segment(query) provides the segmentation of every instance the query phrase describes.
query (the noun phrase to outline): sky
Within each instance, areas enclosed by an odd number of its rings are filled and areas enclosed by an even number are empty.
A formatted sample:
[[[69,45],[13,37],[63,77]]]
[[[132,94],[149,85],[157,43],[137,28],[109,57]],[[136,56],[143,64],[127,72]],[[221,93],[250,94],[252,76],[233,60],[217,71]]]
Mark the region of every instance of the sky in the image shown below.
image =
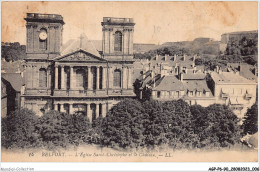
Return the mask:
[[[62,15],[65,23],[63,34],[63,44],[70,39],[78,38],[81,33],[85,33],[90,40],[102,40],[102,28],[101,24],[103,17],[117,17],[134,18],[135,25],[134,38],[134,43],[145,43],[160,44],[165,42],[190,41],[198,37],[209,37],[217,40],[221,40],[221,34],[229,32],[242,31],[258,30],[258,6],[257,2],[195,2],[155,2],[157,1],[149,2],[84,2],[25,2],[2,2],[1,19],[2,24],[1,29],[2,42],[19,42],[26,45],[26,32],[25,21],[26,13],[34,13],[57,14]]]

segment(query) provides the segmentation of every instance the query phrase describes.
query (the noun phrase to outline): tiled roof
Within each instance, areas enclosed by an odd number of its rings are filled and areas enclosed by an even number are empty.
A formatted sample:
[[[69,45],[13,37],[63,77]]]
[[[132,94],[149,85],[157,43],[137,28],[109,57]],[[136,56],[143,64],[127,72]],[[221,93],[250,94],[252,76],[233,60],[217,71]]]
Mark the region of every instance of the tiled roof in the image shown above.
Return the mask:
[[[194,74],[192,73],[188,74],[183,74],[183,79],[186,80],[201,80],[205,79],[205,77],[206,75],[202,73],[197,74],[197,73]]]
[[[77,39],[74,39],[70,40],[62,46],[61,51],[61,55],[65,55],[71,53],[80,49],[81,49],[98,57],[100,57],[100,55],[98,51],[95,47],[93,43],[89,40],[85,34],[81,34]]]
[[[233,72],[223,72],[219,73],[215,72],[213,72],[212,71],[211,76],[215,83],[239,83],[237,84],[241,83],[241,84],[245,83],[249,84],[251,83],[255,83],[254,81],[250,80],[247,79],[243,77],[238,74],[236,74]]]
[[[165,61],[165,56],[162,56],[158,55],[156,60],[156,57],[153,57],[150,61],[151,65],[154,66],[158,65],[163,64],[171,66],[175,66],[177,62],[180,66],[182,66],[188,68],[192,68],[193,61],[193,57],[191,56],[186,56],[184,61],[184,56],[175,56],[175,58],[174,60],[174,56],[167,56]]]
[[[185,86],[187,90],[192,91],[210,91],[210,90],[207,85],[206,80],[192,80],[188,81],[183,81],[183,83]]]
[[[240,64],[240,72],[239,74],[245,78],[251,80],[255,80],[256,82],[258,81],[258,77],[255,75],[254,75],[252,71],[253,71],[254,67],[255,66],[244,63],[228,63],[227,66],[229,66],[234,69],[238,70]]]
[[[153,88],[153,90],[162,91],[181,91],[185,90],[185,87],[183,83],[175,76],[164,76],[164,77],[161,82],[157,86]]]
[[[19,73],[2,73],[2,78],[3,78],[11,84],[13,88],[17,91],[20,91],[22,86],[23,84],[24,86],[24,81]]]

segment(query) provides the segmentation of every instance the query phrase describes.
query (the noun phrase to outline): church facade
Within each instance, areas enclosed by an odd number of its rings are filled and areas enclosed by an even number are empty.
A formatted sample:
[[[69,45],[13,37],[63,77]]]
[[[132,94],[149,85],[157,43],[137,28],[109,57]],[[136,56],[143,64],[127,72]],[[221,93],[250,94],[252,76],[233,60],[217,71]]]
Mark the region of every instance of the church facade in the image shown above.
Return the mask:
[[[102,52],[98,52],[93,45],[83,33],[79,38],[62,45],[63,24],[65,24],[61,15],[51,14],[28,13],[26,18],[27,38],[27,44],[26,48],[27,58],[25,59],[23,75],[25,83],[21,92],[21,105],[36,112],[37,114],[41,114],[49,110],[55,110],[69,114],[78,113],[84,113],[92,121],[99,117],[104,117],[109,109],[115,104],[128,97],[134,97],[132,76],[133,72],[133,36],[135,24],[131,18],[120,18],[104,17],[101,23],[103,35],[102,42]]]

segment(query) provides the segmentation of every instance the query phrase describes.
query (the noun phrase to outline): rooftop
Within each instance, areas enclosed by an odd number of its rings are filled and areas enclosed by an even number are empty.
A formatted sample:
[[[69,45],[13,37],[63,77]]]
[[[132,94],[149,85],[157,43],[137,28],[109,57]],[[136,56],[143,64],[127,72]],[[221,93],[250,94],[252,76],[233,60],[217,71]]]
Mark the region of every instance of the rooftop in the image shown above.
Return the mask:
[[[162,91],[181,91],[185,90],[185,87],[183,83],[175,76],[164,76],[161,81],[157,86],[153,88],[153,90]]]
[[[71,53],[80,49],[81,49],[98,57],[100,57],[100,55],[98,51],[95,47],[92,41],[89,40],[85,34],[81,34],[78,38],[74,39],[72,39],[68,41],[62,46],[61,51],[61,55],[65,55]]]
[[[193,62],[194,57],[193,56],[189,56],[185,55],[185,59],[184,56],[168,56],[170,55],[163,56],[159,55],[154,57],[150,60],[151,65],[154,66],[161,64],[165,64],[170,66],[174,66],[178,65],[188,68],[192,68],[192,65],[194,61]]]
[[[104,25],[127,25],[134,26],[135,24],[133,18],[124,18],[108,17],[103,17],[103,22],[101,22],[102,27]]]
[[[61,15],[55,14],[49,14],[33,13],[27,13],[27,15],[25,19],[27,21],[42,21],[49,22],[47,21],[52,22],[58,22],[62,24],[64,24],[63,17]]]
[[[24,81],[19,73],[2,73],[2,78],[3,78],[11,84],[14,89],[18,92],[20,92],[21,88],[24,83]]]
[[[239,84],[250,84],[255,83],[254,81],[250,80],[247,79],[243,77],[238,74],[236,74],[233,72],[223,72],[219,73],[215,72],[213,72],[212,71],[211,76],[215,83],[232,84],[230,83]]]
[[[158,91],[186,91],[184,92],[191,91],[198,91],[203,92],[205,91],[210,93],[209,97],[213,97],[213,95],[208,87],[208,86],[205,79],[203,80],[187,80],[181,81],[175,76],[164,76],[160,82],[157,86],[153,88],[153,90]]]

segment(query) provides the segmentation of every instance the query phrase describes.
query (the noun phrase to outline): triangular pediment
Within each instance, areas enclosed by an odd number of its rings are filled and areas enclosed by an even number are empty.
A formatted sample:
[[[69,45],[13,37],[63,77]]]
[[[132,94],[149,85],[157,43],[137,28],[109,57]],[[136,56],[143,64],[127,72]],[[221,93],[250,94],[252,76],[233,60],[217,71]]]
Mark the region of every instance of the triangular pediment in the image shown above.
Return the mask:
[[[73,52],[62,56],[55,59],[55,61],[71,61],[75,62],[76,61],[95,62],[103,62],[101,61],[105,62],[106,60],[96,56],[83,50],[79,50],[74,52]]]

